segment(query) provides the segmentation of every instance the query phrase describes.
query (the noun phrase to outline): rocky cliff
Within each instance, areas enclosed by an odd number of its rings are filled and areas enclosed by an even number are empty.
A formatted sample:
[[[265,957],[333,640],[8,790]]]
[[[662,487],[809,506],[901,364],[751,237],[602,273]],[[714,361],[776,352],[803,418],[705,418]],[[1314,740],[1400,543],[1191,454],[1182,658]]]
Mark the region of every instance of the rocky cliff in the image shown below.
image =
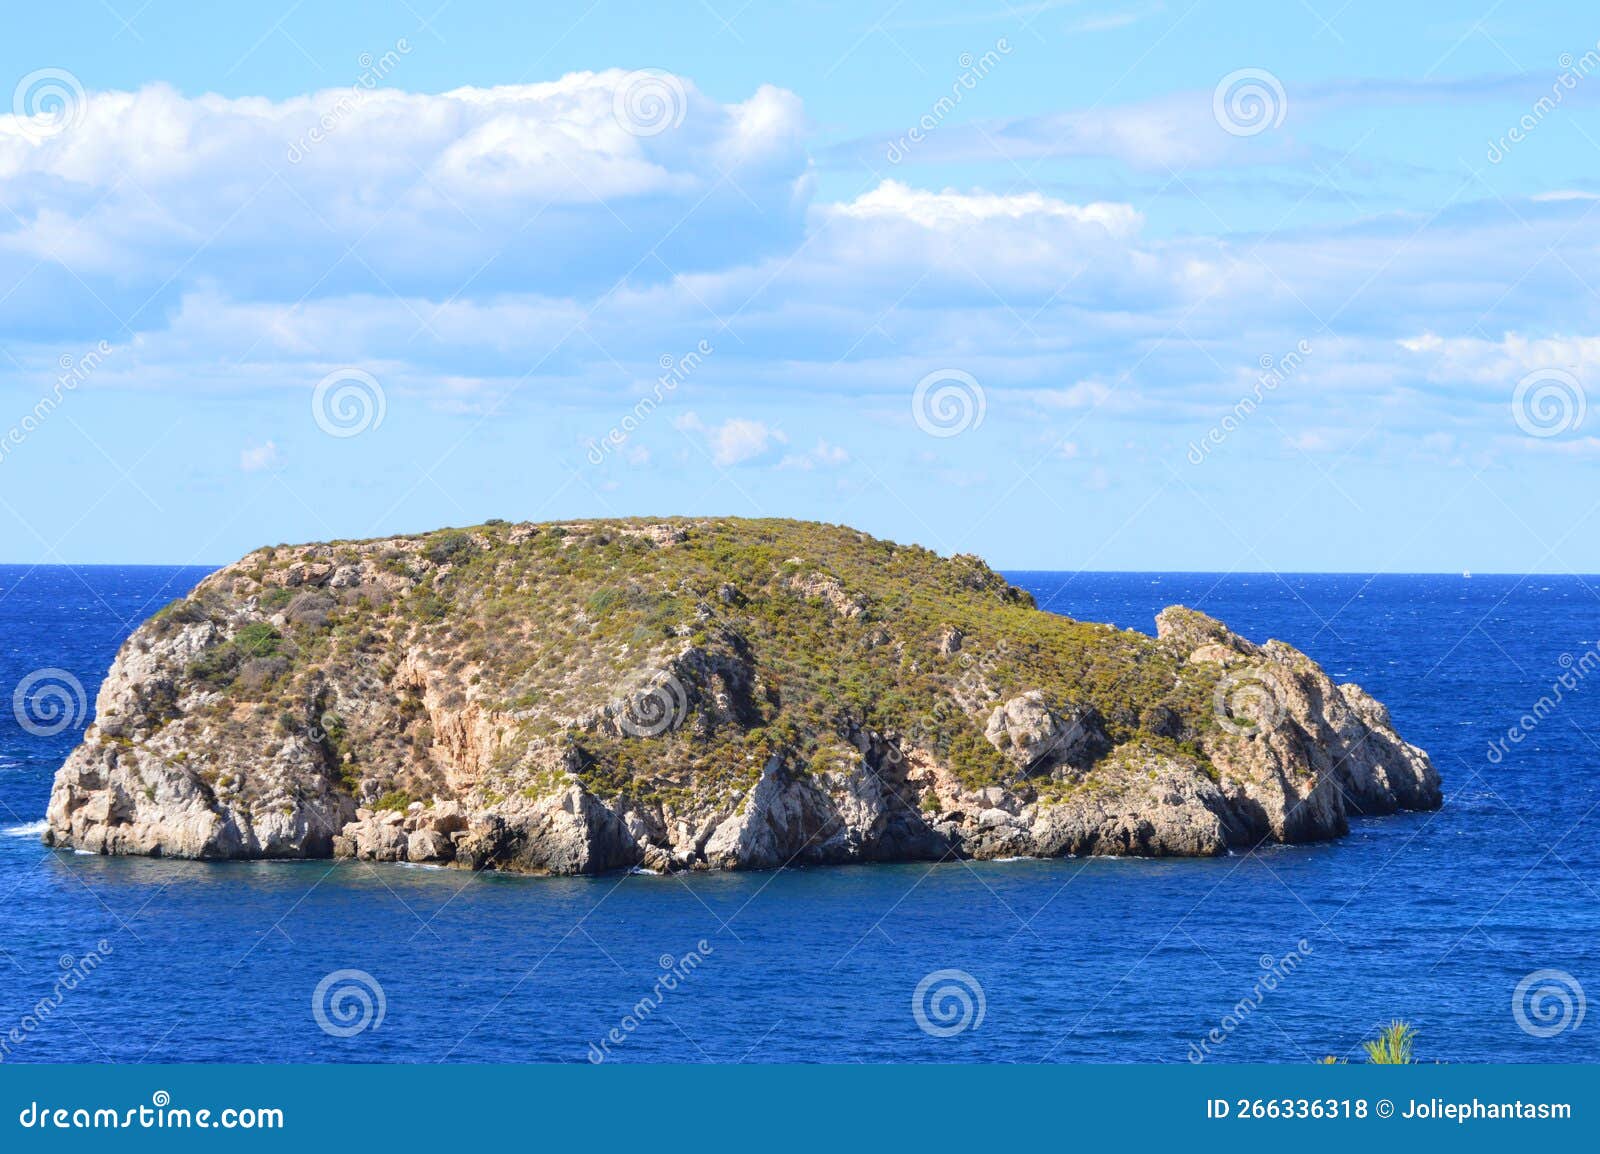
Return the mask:
[[[1284,643],[1252,644],[1204,615],[1177,607],[1161,613],[1156,638],[1048,614],[980,561],[882,542],[845,528],[790,521],[672,519],[484,526],[408,537],[262,549],[219,571],[141,626],[122,647],[99,693],[96,721],[56,776],[45,841],[90,852],[205,858],[341,857],[568,874],[641,866],[659,870],[781,867],[787,864],[1064,854],[1209,855],[1260,843],[1326,839],[1346,833],[1348,816],[1438,807],[1439,780],[1425,753],[1396,735],[1384,708],[1355,685],[1333,683],[1312,660]]]

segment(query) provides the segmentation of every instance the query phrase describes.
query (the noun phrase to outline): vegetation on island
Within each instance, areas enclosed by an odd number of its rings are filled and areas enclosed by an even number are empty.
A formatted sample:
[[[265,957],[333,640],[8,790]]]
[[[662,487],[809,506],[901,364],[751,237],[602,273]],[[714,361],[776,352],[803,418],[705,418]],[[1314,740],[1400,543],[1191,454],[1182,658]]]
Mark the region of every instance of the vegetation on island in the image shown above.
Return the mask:
[[[496,522],[399,538],[260,548],[156,615],[156,636],[207,620],[217,627],[186,673],[216,697],[203,708],[213,730],[247,715],[276,716],[284,734],[314,730],[366,802],[382,807],[437,792],[436,740],[416,685],[397,675],[396,655],[415,651],[421,664],[453,675],[456,708],[471,701],[510,720],[522,744],[537,739],[571,748],[586,785],[603,796],[725,778],[729,789],[745,788],[774,751],[797,771],[826,769],[846,735],[866,730],[910,735],[974,788],[1015,776],[1015,768],[984,735],[982,721],[996,702],[1036,689],[1052,702],[1092,711],[1113,746],[1132,740],[1182,756],[1210,774],[1196,738],[1215,721],[1210,700],[1216,672],[1192,666],[1148,635],[1047,613],[979,559],[881,541],[845,527],[790,520],[724,518],[601,521],[535,525]],[[632,680],[673,663],[705,675],[686,687],[686,716],[648,742],[582,724],[598,685],[626,695]],[[350,745],[345,700],[364,682],[418,698],[400,710],[404,725]],[[544,785],[509,761],[495,790],[534,790]],[[1093,773],[1080,780],[1039,782],[1040,791],[1093,787]],[[343,568],[370,575],[344,583],[326,576]],[[177,716],[173,703],[154,703],[154,712]]]

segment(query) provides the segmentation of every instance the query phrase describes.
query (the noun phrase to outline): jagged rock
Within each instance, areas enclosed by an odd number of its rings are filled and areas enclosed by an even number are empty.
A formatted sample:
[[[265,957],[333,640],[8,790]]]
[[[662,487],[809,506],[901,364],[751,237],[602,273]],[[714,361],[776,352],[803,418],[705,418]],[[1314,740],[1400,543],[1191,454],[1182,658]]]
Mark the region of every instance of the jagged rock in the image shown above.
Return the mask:
[[[431,829],[424,828],[406,834],[406,855],[409,862],[443,862],[451,860],[454,856],[454,844],[447,835]]]
[[[1092,708],[1068,705],[1062,713],[1051,708],[1042,692],[1034,690],[1020,695],[995,708],[986,725],[983,736],[1023,773],[1046,772],[1058,765],[1086,766],[1111,747],[1100,717]]]
[[[790,579],[788,587],[805,598],[821,600],[836,614],[849,619],[861,618],[868,605],[867,598],[862,594],[849,592],[838,578],[823,573],[812,573],[804,576],[796,575]]]

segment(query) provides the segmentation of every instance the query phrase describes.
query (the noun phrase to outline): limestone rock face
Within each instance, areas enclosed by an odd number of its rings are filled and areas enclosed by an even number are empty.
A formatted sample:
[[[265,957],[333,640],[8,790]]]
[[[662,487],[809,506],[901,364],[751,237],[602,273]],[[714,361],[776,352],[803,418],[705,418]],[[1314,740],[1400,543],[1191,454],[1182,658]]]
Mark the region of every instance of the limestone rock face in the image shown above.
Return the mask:
[[[1042,692],[1033,689],[996,707],[985,726],[984,737],[1022,772],[1043,772],[1063,764],[1078,767],[1086,766],[1111,747],[1099,717],[1091,708],[1072,705],[1059,710],[1051,707]]]
[[[1335,684],[1310,658],[1282,642],[1252,643],[1192,609],[1163,610],[1154,638],[1048,615],[974,557],[947,560],[836,528],[795,522],[674,521],[491,526],[405,538],[262,550],[213,575],[129,637],[98,692],[95,722],[55,777],[45,842],[84,851],[203,859],[329,857],[535,873],[772,868],[830,863],[1074,855],[1193,856],[1343,835],[1351,817],[1438,807],[1441,783],[1426,754],[1397,735],[1387,710],[1355,684]]]
[[[1354,684],[1336,685],[1313,661],[1287,644],[1275,640],[1257,647],[1194,611],[1168,609],[1158,617],[1158,636],[1190,649],[1189,662],[1220,667],[1224,671],[1214,690],[1214,708],[1221,724],[1203,737],[1201,745],[1208,758],[1223,774],[1238,808],[1253,819],[1251,832],[1284,841],[1301,841],[1344,834],[1348,815],[1438,808],[1442,800],[1439,777],[1426,754],[1394,733],[1387,710]]]

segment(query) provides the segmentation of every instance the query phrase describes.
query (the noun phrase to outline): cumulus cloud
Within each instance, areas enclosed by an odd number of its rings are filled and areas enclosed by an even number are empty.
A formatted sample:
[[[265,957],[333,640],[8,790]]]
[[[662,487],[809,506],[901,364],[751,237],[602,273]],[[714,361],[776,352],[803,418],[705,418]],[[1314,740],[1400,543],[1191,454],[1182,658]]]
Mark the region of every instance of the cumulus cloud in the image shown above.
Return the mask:
[[[1096,203],[1085,206],[1071,204],[1036,193],[997,195],[989,193],[934,192],[913,189],[898,181],[886,180],[874,189],[834,209],[842,217],[885,223],[909,222],[930,230],[948,231],[991,220],[1026,221],[1065,220],[1079,225],[1094,224],[1111,234],[1125,236],[1136,231],[1143,219],[1129,204]]]
[[[1468,383],[1502,389],[1523,375],[1538,369],[1556,369],[1573,372],[1600,381],[1600,337],[1564,337],[1531,338],[1515,332],[1505,333],[1498,341],[1477,337],[1446,337],[1430,332],[1399,340],[1399,345],[1414,356],[1419,370],[1430,380],[1442,383]]]
[[[38,262],[66,267],[103,295],[112,313],[131,314],[175,278],[181,286],[211,277],[251,297],[291,301],[361,292],[475,300],[510,291],[600,291],[625,274],[659,278],[674,270],[714,267],[792,243],[798,233],[809,179],[800,103],[792,94],[764,85],[742,103],[719,104],[676,77],[667,92],[681,118],[669,131],[640,131],[626,110],[627,72],[574,73],[552,82],[423,95],[380,87],[353,101],[347,88],[276,101],[185,96],[166,86],[90,94],[71,130],[41,137],[12,115],[0,116],[0,199],[12,209],[0,226],[0,278],[19,278]]]
[[[261,445],[247,448],[241,451],[239,462],[241,470],[248,472],[262,471],[274,468],[279,464],[281,459],[276,444],[270,440]]]
[[[682,431],[698,435],[704,439],[714,463],[721,468],[746,464],[764,456],[776,446],[787,443],[787,438],[783,433],[762,421],[740,417],[732,417],[719,424],[706,425],[695,413],[690,412],[675,420],[673,425]]]
[[[1600,340],[1577,254],[1600,244],[1600,200],[1565,194],[1452,204],[1437,214],[1396,213],[1248,236],[1162,230],[1131,204],[1027,189],[919,188],[910,180],[883,180],[839,200],[817,200],[800,100],[771,86],[721,104],[681,77],[661,81],[678,105],[661,132],[630,130],[617,99],[632,74],[613,69],[537,84],[425,94],[376,89],[342,112],[320,140],[309,135],[350,93],[342,89],[278,101],[184,96],[163,86],[91,95],[72,130],[40,140],[0,115],[0,233],[1,379],[54,380],[60,355],[113,337],[93,388],[305,389],[341,366],[361,366],[408,403],[476,413],[552,399],[609,414],[653,395],[663,362],[702,342],[716,350],[671,389],[671,403],[707,414],[678,419],[719,466],[764,463],[811,471],[845,465],[848,453],[828,440],[792,452],[777,422],[749,406],[781,398],[870,397],[869,419],[911,430],[910,391],[930,371],[957,369],[980,382],[995,420],[1059,421],[1063,437],[1092,446],[1077,425],[1094,416],[1211,425],[1253,387],[1262,367],[1308,339],[1316,351],[1270,397],[1274,443],[1308,451],[1334,427],[1354,431],[1352,446],[1379,416],[1392,428],[1447,431],[1466,446],[1464,422],[1504,408],[1519,375],[1544,366],[1600,371]],[[1194,108],[1173,103],[1107,109],[1070,133],[1109,133],[1151,150],[1191,148]],[[272,467],[261,446],[246,450],[240,467]]]
[[[779,463],[779,468],[794,469],[805,471],[840,467],[850,462],[850,454],[842,447],[819,438],[812,449],[803,453],[785,455]]]

